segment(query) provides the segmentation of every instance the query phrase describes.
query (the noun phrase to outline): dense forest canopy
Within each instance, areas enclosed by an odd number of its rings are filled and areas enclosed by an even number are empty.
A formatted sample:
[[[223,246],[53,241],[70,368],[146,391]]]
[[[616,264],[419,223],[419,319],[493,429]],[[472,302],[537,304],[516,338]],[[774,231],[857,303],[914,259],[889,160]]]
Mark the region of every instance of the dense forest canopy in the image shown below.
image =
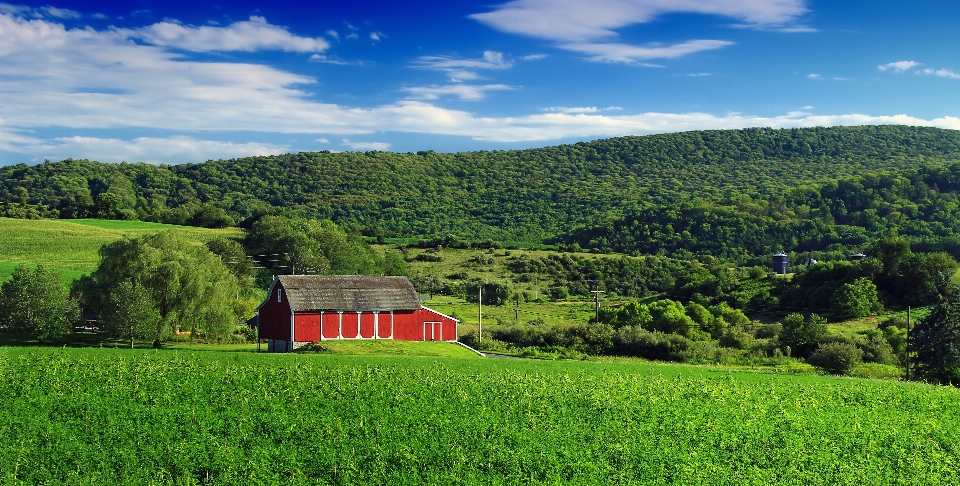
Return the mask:
[[[30,166],[22,164],[0,168],[0,202],[5,216],[78,218],[95,216],[215,227],[250,221],[270,207],[283,207],[310,218],[329,219],[348,228],[380,236],[420,236],[455,234],[462,238],[534,241],[549,239],[604,250],[678,255],[707,253],[741,260],[779,248],[807,251],[855,247],[873,236],[899,231],[921,242],[958,235],[956,220],[960,131],[902,126],[867,126],[799,129],[754,129],[692,132],[620,138],[526,150],[454,153],[324,152],[235,159],[167,166],[137,163],[108,164],[73,159]]]

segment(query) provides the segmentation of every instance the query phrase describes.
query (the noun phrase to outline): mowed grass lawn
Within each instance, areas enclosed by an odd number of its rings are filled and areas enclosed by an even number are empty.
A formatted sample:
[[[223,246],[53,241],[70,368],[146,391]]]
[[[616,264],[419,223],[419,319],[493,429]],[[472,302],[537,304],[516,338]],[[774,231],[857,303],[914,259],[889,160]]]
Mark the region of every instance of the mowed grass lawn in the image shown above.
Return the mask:
[[[218,236],[236,236],[241,234],[239,229],[229,228],[218,230],[135,221],[81,220],[28,220],[0,218],[0,281],[5,281],[14,270],[22,263],[32,266],[43,265],[49,269],[61,272],[65,282],[70,282],[95,269],[99,261],[98,251],[103,244],[120,239],[126,235],[137,236],[171,230],[181,232],[189,239],[200,244]]]
[[[960,389],[918,384],[822,377],[733,372],[690,366],[641,363],[556,362],[426,356],[223,353],[167,350],[73,349],[3,347],[0,351],[0,470],[5,484],[782,484],[956,484],[960,473]]]

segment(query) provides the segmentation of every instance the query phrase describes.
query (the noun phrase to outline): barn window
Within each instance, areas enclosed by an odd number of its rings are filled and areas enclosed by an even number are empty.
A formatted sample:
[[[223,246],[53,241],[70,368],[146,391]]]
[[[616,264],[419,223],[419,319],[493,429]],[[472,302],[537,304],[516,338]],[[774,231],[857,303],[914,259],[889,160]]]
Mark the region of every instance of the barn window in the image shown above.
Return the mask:
[[[277,302],[282,302],[282,289],[278,289],[277,300]]]

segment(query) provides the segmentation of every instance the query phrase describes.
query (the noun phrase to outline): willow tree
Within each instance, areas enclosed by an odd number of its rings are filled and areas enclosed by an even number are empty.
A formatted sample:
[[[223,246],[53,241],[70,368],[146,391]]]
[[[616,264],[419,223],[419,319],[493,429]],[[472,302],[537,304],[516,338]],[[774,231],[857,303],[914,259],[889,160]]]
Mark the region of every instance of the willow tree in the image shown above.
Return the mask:
[[[236,301],[238,289],[237,279],[224,265],[221,259],[203,246],[193,244],[172,231],[136,238],[127,238],[106,244],[100,250],[101,261],[96,270],[77,282],[75,289],[85,304],[98,313],[110,307],[110,296],[115,294],[125,282],[135,282],[143,288],[158,316],[152,335],[155,347],[159,347],[162,336],[184,330],[196,335],[200,333],[215,339],[225,336],[234,328],[240,315]]]

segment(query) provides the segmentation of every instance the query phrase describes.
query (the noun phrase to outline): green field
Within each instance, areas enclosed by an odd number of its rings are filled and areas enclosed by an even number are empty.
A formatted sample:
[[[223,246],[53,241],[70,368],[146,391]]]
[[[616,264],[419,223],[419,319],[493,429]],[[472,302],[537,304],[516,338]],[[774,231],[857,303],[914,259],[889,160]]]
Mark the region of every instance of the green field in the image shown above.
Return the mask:
[[[909,383],[724,371],[693,366],[322,354],[296,355],[95,349],[7,348],[0,349],[0,470],[5,484],[778,484],[955,484],[960,474],[960,390]]]
[[[239,235],[241,230],[233,228],[219,230],[134,221],[82,220],[28,220],[0,218],[0,281],[6,280],[19,264],[43,265],[49,269],[62,272],[65,282],[70,282],[93,270],[99,262],[98,249],[105,243],[117,240],[126,235],[136,236],[170,230],[176,230],[199,244],[221,235]]]

